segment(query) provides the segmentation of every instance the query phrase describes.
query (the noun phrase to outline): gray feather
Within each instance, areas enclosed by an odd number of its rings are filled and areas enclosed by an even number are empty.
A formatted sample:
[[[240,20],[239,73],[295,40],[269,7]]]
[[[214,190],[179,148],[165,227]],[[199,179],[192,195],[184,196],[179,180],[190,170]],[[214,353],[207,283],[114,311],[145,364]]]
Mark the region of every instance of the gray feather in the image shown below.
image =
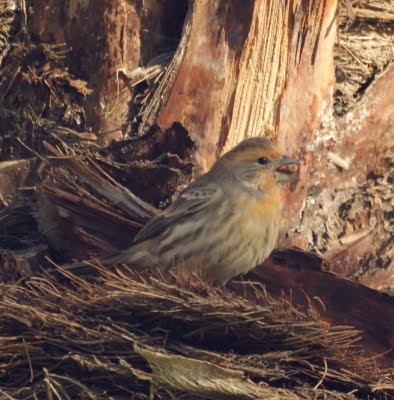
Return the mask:
[[[139,243],[145,240],[150,239],[158,235],[172,225],[176,224],[182,219],[190,217],[191,214],[195,214],[202,210],[211,203],[213,199],[217,197],[221,191],[218,187],[207,185],[208,186],[192,185],[176,199],[173,203],[159,215],[151,220],[139,231],[134,240],[134,243]]]

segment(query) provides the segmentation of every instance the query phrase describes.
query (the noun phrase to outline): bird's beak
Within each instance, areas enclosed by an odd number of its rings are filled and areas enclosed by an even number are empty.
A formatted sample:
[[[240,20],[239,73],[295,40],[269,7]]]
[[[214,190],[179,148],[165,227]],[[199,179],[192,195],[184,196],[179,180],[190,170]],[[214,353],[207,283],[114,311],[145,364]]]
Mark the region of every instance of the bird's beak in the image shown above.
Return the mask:
[[[284,156],[278,160],[278,165],[275,171],[276,178],[278,182],[284,182],[282,183],[289,182],[296,183],[299,178],[299,161],[293,158],[286,156]]]

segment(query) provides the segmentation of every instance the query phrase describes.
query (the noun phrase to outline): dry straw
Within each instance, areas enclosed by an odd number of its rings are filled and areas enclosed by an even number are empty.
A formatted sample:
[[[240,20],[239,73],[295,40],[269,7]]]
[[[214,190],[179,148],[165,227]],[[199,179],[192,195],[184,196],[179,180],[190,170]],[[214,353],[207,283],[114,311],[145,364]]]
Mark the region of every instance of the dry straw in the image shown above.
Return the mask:
[[[117,399],[224,398],[312,399],[317,398],[347,399],[352,398],[389,398],[390,372],[378,370],[373,360],[365,357],[357,345],[358,332],[350,327],[336,327],[326,328],[315,314],[298,311],[286,298],[271,298],[260,284],[244,283],[254,288],[253,300],[237,295],[230,290],[211,287],[182,271],[165,277],[159,273],[139,275],[125,268],[109,270],[97,266],[97,277],[88,279],[76,277],[68,273],[56,281],[47,273],[23,282],[1,286],[0,324],[0,398],[9,399]]]

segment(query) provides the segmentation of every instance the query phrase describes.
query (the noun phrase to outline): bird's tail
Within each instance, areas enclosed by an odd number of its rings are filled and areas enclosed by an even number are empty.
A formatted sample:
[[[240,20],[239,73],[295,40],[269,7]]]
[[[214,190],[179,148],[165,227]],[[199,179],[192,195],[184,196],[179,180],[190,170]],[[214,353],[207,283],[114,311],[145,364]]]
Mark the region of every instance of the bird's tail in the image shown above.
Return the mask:
[[[117,264],[121,264],[126,263],[136,267],[144,266],[142,261],[146,258],[146,254],[140,250],[135,245],[134,247],[127,249],[115,254],[111,255],[70,264],[63,265],[58,267],[58,272],[70,272],[76,275],[86,275],[98,270],[100,266],[111,266]]]

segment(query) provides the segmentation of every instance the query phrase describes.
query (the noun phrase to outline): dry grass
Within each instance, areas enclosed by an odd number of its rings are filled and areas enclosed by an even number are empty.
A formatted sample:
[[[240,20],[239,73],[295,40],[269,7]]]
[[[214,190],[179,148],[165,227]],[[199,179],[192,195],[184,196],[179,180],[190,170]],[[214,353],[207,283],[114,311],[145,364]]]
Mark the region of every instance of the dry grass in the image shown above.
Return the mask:
[[[378,371],[372,359],[367,359],[357,346],[358,332],[350,327],[334,327],[327,329],[314,313],[306,314],[294,308],[288,300],[271,298],[260,285],[255,285],[255,296],[253,301],[225,290],[208,286],[197,279],[184,273],[164,277],[158,273],[145,277],[124,269],[110,272],[98,267],[98,278],[90,281],[69,275],[60,283],[47,275],[33,278],[23,283],[3,285],[1,289],[0,322],[0,392],[4,398],[15,399],[142,398],[191,398],[196,395],[205,398],[235,398],[308,399],[324,395],[328,398],[348,399],[348,392],[353,391],[354,398],[386,398],[386,386],[390,382],[389,371]]]

